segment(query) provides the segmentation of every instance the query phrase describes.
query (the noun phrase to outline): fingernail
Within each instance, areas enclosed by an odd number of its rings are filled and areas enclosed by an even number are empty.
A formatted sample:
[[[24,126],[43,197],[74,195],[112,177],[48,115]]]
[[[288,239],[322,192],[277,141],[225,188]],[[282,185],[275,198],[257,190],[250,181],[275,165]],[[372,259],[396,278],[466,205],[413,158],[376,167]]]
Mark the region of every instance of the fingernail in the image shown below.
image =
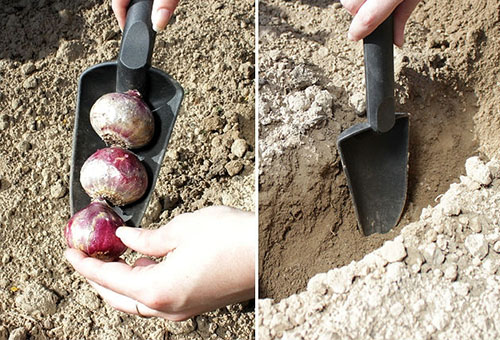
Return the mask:
[[[348,34],[348,38],[350,41],[354,41],[355,40],[351,33],[349,31]]]
[[[152,22],[153,30],[157,32],[158,32],[164,29],[168,23],[172,15],[171,11],[164,8],[161,8],[153,12],[152,18]]]

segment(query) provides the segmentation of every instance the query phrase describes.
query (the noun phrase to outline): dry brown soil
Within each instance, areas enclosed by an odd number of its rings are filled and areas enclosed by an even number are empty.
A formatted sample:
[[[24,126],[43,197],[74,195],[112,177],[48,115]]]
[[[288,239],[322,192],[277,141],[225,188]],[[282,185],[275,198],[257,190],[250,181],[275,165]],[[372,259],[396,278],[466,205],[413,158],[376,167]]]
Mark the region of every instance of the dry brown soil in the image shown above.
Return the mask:
[[[335,1],[299,1],[265,0],[260,2],[259,111],[259,143],[262,154],[259,182],[259,239],[260,297],[280,299],[303,290],[312,275],[358,260],[399,233],[401,226],[419,218],[422,208],[435,204],[435,198],[446,191],[451,183],[464,173],[463,165],[467,157],[478,154],[488,157],[498,156],[500,113],[499,85],[500,55],[500,4],[494,0],[478,2],[462,1],[445,2],[434,0],[421,2],[407,24],[405,47],[395,50],[397,111],[410,113],[410,154],[408,200],[400,226],[387,234],[364,237],[358,229],[351,201],[335,143],[339,133],[348,127],[366,119],[361,112],[356,113],[356,98],[364,98],[364,82],[362,44],[347,41],[346,36],[351,18],[349,14]],[[290,96],[305,92],[315,86],[329,92],[334,99],[315,124],[302,125],[302,130],[281,134],[291,122],[299,127],[305,113],[300,111],[287,122],[277,113],[288,105]]]
[[[110,1],[66,0],[19,1],[5,0],[0,9],[0,176],[0,339],[123,339],[254,339],[254,301],[228,307],[196,317],[184,323],[176,324],[157,319],[144,319],[117,311],[105,304],[83,278],[75,272],[62,256],[65,245],[63,229],[70,216],[68,189],[72,136],[78,77],[87,67],[117,58],[121,34],[110,7]],[[195,1],[182,1],[166,31],[157,36],[152,65],[167,72],[184,87],[185,96],[151,204],[143,222],[143,227],[156,228],[178,214],[214,204],[224,204],[249,210],[254,209],[254,13],[254,1]],[[239,137],[246,141],[249,150],[240,158],[231,152],[231,144]],[[133,260],[134,254],[127,253],[125,259]]]

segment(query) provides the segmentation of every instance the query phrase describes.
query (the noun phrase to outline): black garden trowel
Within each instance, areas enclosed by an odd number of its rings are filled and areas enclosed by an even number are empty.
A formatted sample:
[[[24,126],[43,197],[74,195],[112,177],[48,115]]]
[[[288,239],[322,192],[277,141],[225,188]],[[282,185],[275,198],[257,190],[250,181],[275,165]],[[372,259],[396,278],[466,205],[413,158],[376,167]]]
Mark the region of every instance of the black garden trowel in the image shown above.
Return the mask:
[[[401,216],[405,205],[407,190],[409,127],[409,119],[407,114],[401,113],[395,113],[394,96],[393,33],[393,22],[392,15],[364,40],[364,53],[366,88],[366,103],[368,122],[355,125],[341,133],[337,141],[337,145],[353,202],[358,222],[364,234],[385,233],[392,229],[398,222]]]
[[[132,150],[144,164],[148,173],[149,185],[146,194],[138,201],[128,205],[114,208],[129,226],[139,226],[149,203],[183,96],[183,89],[175,80],[161,70],[151,67],[151,60],[155,37],[151,22],[152,0],[132,0],[128,9],[126,23],[123,33],[118,60],[114,62],[108,62],[96,65],[84,71],[80,77],[78,89],[77,107],[75,119],[70,186],[70,201],[72,214],[84,208],[90,203],[90,199],[81,186],[80,181],[80,169],[89,156],[106,145],[95,132],[90,124],[89,115],[90,110],[95,101],[104,94],[112,92],[123,92],[136,88],[142,95],[144,100],[149,106],[153,113],[155,121],[155,135],[149,144],[139,149]]]

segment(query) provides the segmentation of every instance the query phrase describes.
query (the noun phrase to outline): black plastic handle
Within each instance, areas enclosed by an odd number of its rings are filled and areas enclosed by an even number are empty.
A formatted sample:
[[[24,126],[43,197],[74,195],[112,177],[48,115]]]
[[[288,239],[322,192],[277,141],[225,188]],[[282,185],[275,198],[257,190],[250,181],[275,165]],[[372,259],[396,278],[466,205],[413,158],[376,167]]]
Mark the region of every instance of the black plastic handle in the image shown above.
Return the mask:
[[[123,32],[117,64],[116,92],[124,92],[128,90],[136,89],[144,96],[147,94],[146,81],[147,72],[151,66],[151,59],[156,35],[152,28],[151,16],[152,8],[152,0],[132,0],[128,8],[125,26]]]
[[[394,126],[395,120],[394,87],[393,39],[393,16],[392,14],[368,36],[363,40],[364,46],[365,78],[366,82],[366,103],[368,122],[371,128],[376,132],[383,133],[388,131]]]

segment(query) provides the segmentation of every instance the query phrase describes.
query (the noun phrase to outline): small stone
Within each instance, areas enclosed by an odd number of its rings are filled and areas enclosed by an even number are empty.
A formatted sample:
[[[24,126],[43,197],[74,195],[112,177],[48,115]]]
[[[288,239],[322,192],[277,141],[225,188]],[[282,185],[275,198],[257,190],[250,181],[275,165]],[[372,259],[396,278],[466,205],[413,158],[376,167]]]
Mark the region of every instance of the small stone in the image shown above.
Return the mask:
[[[437,247],[436,243],[429,243],[423,247],[422,252],[425,259],[429,264],[436,265],[443,263],[445,258],[441,250]]]
[[[195,321],[194,323],[193,319],[189,319],[185,321],[175,322],[167,320],[165,323],[165,327],[168,331],[169,332],[175,335],[180,335],[187,334],[195,330],[196,326]]]
[[[447,279],[451,281],[455,281],[457,278],[458,272],[458,268],[456,264],[451,264],[447,265],[444,271],[444,275],[445,279]]]
[[[57,301],[58,299],[56,295],[43,286],[35,282],[31,282],[23,289],[21,294],[16,297],[15,301],[16,305],[20,308],[25,312],[29,314],[37,313],[38,312],[44,315],[51,315],[55,313],[57,308]]]
[[[27,332],[25,328],[21,327],[15,329],[11,332],[9,337],[8,340],[26,340]]]
[[[499,267],[499,265],[498,261],[495,261],[489,258],[484,261],[482,266],[484,270],[485,270],[487,274],[492,275],[496,274],[497,271]]]
[[[426,233],[426,238],[427,242],[435,242],[437,239],[437,232],[433,229],[429,229]]]
[[[10,254],[3,254],[1,261],[2,264],[5,265],[9,263],[11,259],[11,258]]]
[[[319,57],[324,58],[328,56],[329,54],[329,49],[327,47],[323,46],[318,49],[317,53]]]
[[[418,299],[411,307],[411,308],[414,313],[418,313],[422,312],[425,308],[426,305],[425,300],[421,299]]]
[[[326,283],[327,279],[327,274],[325,273],[321,273],[316,275],[310,279],[307,285],[307,291],[317,295],[325,295],[327,292],[327,287]]]
[[[386,272],[386,279],[390,282],[398,282],[402,279],[404,264],[401,262],[394,262],[396,263],[391,263],[387,265]]]
[[[242,158],[246,152],[248,148],[248,146],[247,142],[243,139],[239,138],[241,139],[236,139],[232,144],[231,148],[231,152],[236,156],[240,158]]]
[[[500,241],[497,241],[493,246],[493,250],[498,253],[500,253]]]
[[[442,277],[444,273],[438,268],[436,268],[433,270],[433,274],[436,279],[438,279]]]
[[[204,122],[204,128],[209,131],[215,131],[219,130],[223,128],[224,124],[223,120],[218,116],[214,116],[216,115],[206,118]]]
[[[470,288],[469,284],[463,282],[457,281],[452,283],[452,287],[456,294],[460,295],[461,296],[467,296],[470,290]]]
[[[352,284],[353,278],[353,272],[345,267],[341,269],[334,269],[330,270],[327,274],[327,281],[329,288],[333,293],[340,294],[347,293],[345,292],[349,291]]]
[[[232,177],[240,173],[243,169],[243,167],[244,167],[242,162],[238,160],[234,160],[229,162],[225,165],[225,168],[230,176]]]
[[[476,155],[467,159],[465,164],[467,176],[483,185],[488,185],[492,182],[491,174],[490,170],[487,165],[482,162]]]
[[[439,249],[443,251],[446,251],[448,246],[448,240],[447,240],[445,235],[439,234],[441,235],[438,235],[436,240],[436,244]]]
[[[353,106],[358,116],[362,116],[365,112],[366,110],[366,106],[365,95],[359,92],[357,92],[352,95],[349,100],[351,105]]]
[[[389,311],[390,313],[393,317],[397,317],[402,314],[403,310],[404,312],[404,307],[400,302],[396,302],[391,306]]]
[[[496,159],[492,159],[485,165],[489,168],[491,175],[492,176],[496,178],[500,178],[500,161]]]
[[[253,79],[254,77],[254,69],[253,65],[249,62],[247,62],[242,64],[241,64],[239,68],[239,72],[243,73],[244,79]]]
[[[35,71],[36,69],[35,65],[33,63],[29,62],[21,66],[21,70],[24,75],[29,75]]]
[[[401,261],[407,254],[404,246],[402,242],[394,241],[386,241],[383,246],[379,249],[379,252],[380,256],[390,263],[397,262]]]
[[[27,89],[32,89],[36,87],[38,83],[37,79],[33,76],[28,78],[23,82],[23,87]]]
[[[483,259],[488,253],[488,244],[483,234],[472,234],[468,236],[467,237],[464,243],[466,248],[471,254],[474,258],[475,257],[479,259]]]
[[[51,196],[53,199],[57,199],[61,198],[65,196],[67,192],[67,188],[61,183],[63,182],[58,181],[50,187],[50,192]]]
[[[476,216],[470,219],[470,221],[469,226],[471,230],[475,233],[479,233],[482,231],[482,227],[478,217]]]
[[[30,150],[31,150],[32,146],[28,141],[22,141],[18,143],[16,147],[17,148],[19,152],[26,152]]]

